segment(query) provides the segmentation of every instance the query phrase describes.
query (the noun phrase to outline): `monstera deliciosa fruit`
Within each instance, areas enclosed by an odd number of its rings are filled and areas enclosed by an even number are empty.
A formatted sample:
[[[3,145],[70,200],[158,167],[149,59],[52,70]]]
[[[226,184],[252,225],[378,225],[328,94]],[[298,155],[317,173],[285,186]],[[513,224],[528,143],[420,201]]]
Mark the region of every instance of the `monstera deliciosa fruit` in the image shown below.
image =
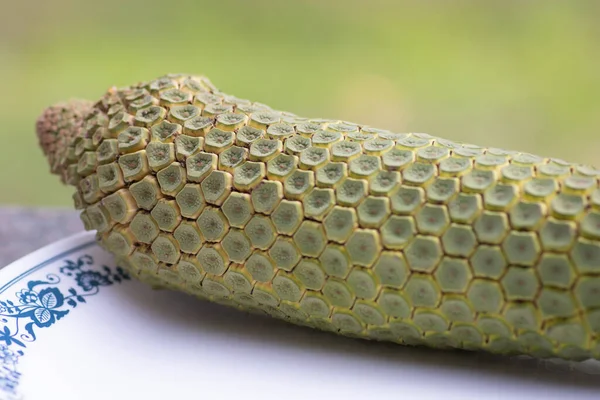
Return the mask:
[[[47,108],[37,121],[37,134],[53,173],[74,188],[74,203],[87,230],[97,231],[97,239],[133,276],[156,287],[178,290],[215,302],[344,335],[399,343],[580,360],[600,357],[600,169],[547,157],[456,142],[420,133],[396,133],[346,121],[304,118],[220,92],[206,77],[174,74],[123,88],[111,88],[97,102],[72,101]]]

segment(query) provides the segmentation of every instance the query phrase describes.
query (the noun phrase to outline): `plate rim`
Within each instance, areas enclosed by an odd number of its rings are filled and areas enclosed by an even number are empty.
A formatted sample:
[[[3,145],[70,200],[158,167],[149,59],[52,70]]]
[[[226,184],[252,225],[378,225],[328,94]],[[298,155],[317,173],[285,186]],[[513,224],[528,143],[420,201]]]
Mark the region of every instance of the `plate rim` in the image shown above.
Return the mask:
[[[21,384],[23,373],[19,368],[19,360],[28,353],[29,346],[24,343],[38,342],[38,330],[51,327],[80,303],[86,303],[85,297],[94,296],[99,293],[100,286],[108,286],[132,279],[116,264],[112,269],[104,265],[104,270],[100,272],[96,261],[87,254],[80,254],[97,248],[101,249],[93,232],[82,231],[44,246],[10,263],[0,271],[0,295],[4,295],[0,300],[0,328],[4,328],[0,333],[0,398],[10,400],[22,399]],[[67,259],[71,254],[79,255],[76,263],[72,262],[49,273],[45,280],[29,281],[24,289],[16,293],[16,296],[25,291],[34,295],[35,299],[11,302],[7,296],[7,292],[33,274],[51,266],[58,261]],[[101,283],[83,285],[78,280],[79,276],[90,273],[98,275],[105,280]],[[60,287],[69,281],[75,285],[68,289]],[[24,327],[18,323],[22,320],[29,323]],[[46,296],[55,296],[45,304]],[[39,316],[34,313],[38,308],[42,311]],[[64,267],[69,272],[62,272]]]
[[[64,256],[71,252],[96,244],[95,236],[93,232],[83,231],[71,235],[48,244],[17,259],[0,269],[0,295],[13,285],[28,275],[40,269],[59,258]],[[25,268],[38,260],[42,259],[44,254],[48,253],[56,248],[61,248],[61,252],[41,262],[37,262],[33,267],[27,269]],[[25,269],[26,270],[15,276],[6,283],[2,283],[7,276],[11,276],[18,273],[19,269]]]

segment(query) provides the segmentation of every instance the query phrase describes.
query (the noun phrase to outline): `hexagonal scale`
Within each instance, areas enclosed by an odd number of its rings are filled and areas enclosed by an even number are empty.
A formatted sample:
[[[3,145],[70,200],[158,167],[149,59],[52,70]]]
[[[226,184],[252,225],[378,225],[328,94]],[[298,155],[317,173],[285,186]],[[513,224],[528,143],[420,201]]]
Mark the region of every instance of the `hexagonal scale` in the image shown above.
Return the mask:
[[[425,192],[422,188],[412,187],[402,185],[397,187],[390,193],[390,197],[392,212],[398,214],[412,214],[425,200]]]
[[[179,259],[181,255],[178,243],[173,236],[168,234],[160,233],[158,237],[154,240],[151,247],[152,251],[159,261],[170,264],[175,264]]]
[[[547,319],[569,317],[577,313],[577,309],[573,297],[569,292],[551,288],[546,288],[544,287],[537,298],[536,302],[541,312],[544,319]]]
[[[427,234],[436,235],[438,236],[442,234],[449,225],[450,221],[447,209],[444,205],[425,204],[418,212],[416,218],[417,227],[420,233]]]
[[[479,245],[470,260],[475,276],[486,278],[497,279],[504,274],[505,271],[508,264],[504,255],[500,247],[499,246]]]
[[[273,260],[278,268],[288,271],[291,271],[296,264],[301,260],[300,251],[291,238],[286,238],[278,237],[275,242],[271,247],[268,252],[269,255]]]
[[[232,177],[229,173],[217,170],[213,171],[202,181],[201,186],[205,201],[210,204],[221,206],[231,192],[232,188]]]
[[[331,310],[331,306],[323,295],[316,293],[306,292],[300,302],[301,309],[309,315],[313,317],[327,318],[329,315]],[[329,323],[327,320],[326,322],[327,326]]]
[[[242,164],[246,160],[247,156],[247,150],[241,147],[236,146],[232,146],[219,154],[219,158],[218,165],[219,169],[229,172],[231,174],[233,174],[235,169]]]
[[[255,141],[250,145],[249,159],[253,161],[259,161],[266,162],[276,157],[282,150],[282,145],[281,141],[277,140],[267,139],[259,139]]]
[[[467,296],[477,312],[487,312],[492,313],[500,311],[504,302],[504,297],[501,289],[498,283],[482,279],[474,279],[468,289]]]
[[[403,294],[399,293],[395,290],[387,289],[383,289],[380,294],[377,301],[378,304],[386,315],[391,317],[404,318],[408,318],[411,313],[411,308],[410,303],[407,297]]]
[[[229,265],[229,260],[226,253],[220,245],[216,244],[205,244],[200,250],[196,256],[199,263],[208,274],[220,276],[226,271]]]
[[[300,154],[299,163],[299,167],[303,169],[311,170],[315,170],[320,167],[324,165],[330,159],[329,150],[325,148],[315,147],[309,147]]]
[[[151,244],[154,239],[158,236],[159,232],[158,226],[154,220],[149,213],[142,212],[138,212],[135,216],[130,223],[130,229],[138,241],[144,243]]]
[[[466,290],[468,285],[472,278],[472,274],[467,261],[463,259],[450,257],[444,257],[440,263],[434,275],[439,287],[445,292],[464,293]]]
[[[355,295],[360,298],[368,299],[372,299],[376,297],[377,291],[377,281],[374,275],[369,270],[358,267],[354,267],[348,276],[347,282],[350,287]]]
[[[562,254],[544,253],[540,259],[536,267],[538,273],[540,277],[542,284],[546,286],[554,286],[559,288],[568,289],[572,284],[576,276],[572,262],[567,255]]]
[[[134,251],[135,247],[135,238],[131,232],[125,228],[119,227],[115,227],[108,233],[104,242],[108,250],[113,253],[119,256],[128,256]]]
[[[351,291],[350,287],[342,280],[334,278],[328,278],[325,284],[322,289],[323,293],[330,303],[334,306],[346,308],[349,308],[353,305],[355,298]]]
[[[122,224],[128,223],[134,216],[137,210],[136,203],[133,197],[127,189],[122,189],[102,199],[101,203],[109,213],[111,218],[115,221]]]
[[[319,255],[324,249],[327,242],[324,231],[320,224],[315,222],[304,220],[294,235],[294,241],[303,255],[314,257],[318,257]]]
[[[254,212],[251,201],[250,195],[244,193],[232,192],[223,203],[221,209],[228,220],[230,225],[234,227],[243,228],[251,218]]]
[[[158,200],[163,197],[158,182],[154,176],[146,176],[142,180],[131,185],[129,190],[139,207],[149,211],[157,204]]]
[[[515,204],[511,209],[509,214],[511,225],[514,229],[534,229],[539,226],[546,213],[546,207],[544,203],[538,202],[528,202],[522,201]]]
[[[215,154],[200,152],[186,159],[186,174],[189,181],[196,182],[202,182],[212,171],[217,169],[218,162],[218,158]]]
[[[575,243],[570,252],[570,256],[577,270],[582,273],[594,273],[600,271],[600,263],[597,261],[600,260],[600,243],[580,237]]]
[[[219,242],[225,235],[228,232],[229,228],[228,220],[220,209],[213,207],[206,207],[199,216],[196,221],[202,235],[206,241]]]
[[[441,290],[435,282],[432,276],[420,274],[413,274],[409,279],[405,287],[405,292],[410,299],[412,304],[415,306],[432,307],[436,307],[440,301],[441,297]]]
[[[268,161],[267,166],[267,177],[272,180],[284,181],[297,167],[298,162],[298,158],[294,156],[286,154],[278,154],[276,157]]]
[[[335,206],[325,218],[323,223],[328,239],[336,242],[343,243],[348,239],[357,226],[357,217],[354,209],[345,207]]]
[[[293,270],[293,274],[303,285],[309,289],[316,290],[321,290],[321,289],[325,283],[326,276],[318,260],[303,259],[297,264]]]
[[[251,193],[251,198],[253,207],[255,212],[267,214],[271,214],[275,208],[283,198],[283,186],[280,182],[274,181],[262,181]]]
[[[273,280],[273,288],[277,294],[282,300],[286,300],[290,301],[295,302],[299,301],[302,295],[302,289],[300,283],[290,274],[279,271]]]
[[[541,253],[541,249],[536,234],[531,232],[523,232],[511,231],[502,244],[502,248],[509,263],[518,265],[529,266],[533,266],[537,260]]]
[[[507,322],[515,329],[523,329],[535,331],[539,330],[541,323],[541,319],[537,310],[532,303],[508,303],[503,312]]]
[[[348,176],[347,168],[347,164],[340,162],[330,162],[325,164],[321,167],[317,168],[315,172],[316,184],[319,187],[334,188],[338,186],[342,180]]]
[[[436,267],[440,261],[443,255],[442,247],[438,238],[433,236],[417,235],[406,248],[404,253],[412,271],[432,272]]]
[[[473,227],[478,240],[483,243],[494,244],[500,244],[508,232],[509,228],[508,218],[505,213],[489,211],[484,211],[476,220]]]
[[[314,187],[314,172],[310,171],[295,170],[284,180],[284,191],[286,198],[291,199],[301,200],[308,192],[309,194],[311,188]]]
[[[353,264],[363,266],[371,266],[378,257],[381,250],[380,238],[376,230],[358,229],[349,237],[347,244],[347,249]]]
[[[176,194],[176,202],[180,209],[182,216],[188,218],[196,219],[200,214],[206,205],[201,189],[200,185],[196,184],[187,184]]]
[[[445,295],[440,305],[440,310],[445,317],[452,322],[471,322],[474,320],[475,312],[469,301],[465,297],[456,295]]]
[[[369,155],[363,154],[358,157],[354,159],[349,162],[349,173],[351,177],[360,179],[369,177],[375,174],[380,170],[381,162],[380,158],[373,155]]]
[[[533,268],[525,268],[512,266],[508,270],[506,274],[501,281],[507,299],[512,300],[533,300],[535,297],[540,286],[538,279]]]
[[[594,277],[586,276],[579,278],[574,289],[575,295],[578,301],[581,306],[587,309],[595,308],[596,307],[600,307],[600,277]]]
[[[401,253],[395,252],[383,251],[379,257],[373,267],[376,275],[382,285],[398,288],[402,288],[406,282],[410,274],[406,261]]]
[[[223,277],[224,284],[232,291],[235,293],[244,293],[248,294],[251,293],[253,286],[253,280],[249,273],[244,267],[240,265],[232,264],[224,274]]]
[[[306,196],[303,200],[304,210],[304,215],[309,218],[321,221],[327,213],[333,206],[335,202],[335,197],[333,189],[313,188]]]
[[[250,240],[253,246],[253,247],[265,250],[269,248],[274,241],[276,236],[275,228],[267,216],[255,215],[246,225],[244,229],[245,234]]]
[[[375,326],[379,326],[385,324],[385,319],[384,314],[376,303],[372,302],[368,302],[363,300],[357,300],[354,305],[352,309],[360,320],[364,323],[370,325]]]
[[[262,138],[265,134],[264,130],[259,129],[249,126],[244,126],[238,130],[236,137],[236,144],[243,147],[249,148],[251,144],[257,140]]]
[[[293,235],[299,227],[303,220],[303,208],[301,202],[297,201],[282,200],[271,215],[271,219],[278,233],[285,235]]]
[[[212,128],[206,135],[204,141],[204,147],[205,151],[215,154],[220,154],[233,145],[234,137],[235,137],[234,133],[216,128]]]
[[[383,196],[387,198],[388,194],[399,184],[400,180],[400,173],[395,171],[387,171],[383,170],[380,171],[369,179],[369,191],[371,195],[378,196]]]
[[[195,257],[190,255],[182,255],[181,259],[177,265],[177,271],[183,280],[189,283],[198,283],[204,278],[205,274]]]
[[[442,314],[435,311],[425,310],[416,310],[412,319],[419,328],[425,332],[431,331],[438,332],[443,332],[447,330],[449,326],[449,322]]]
[[[481,196],[477,194],[459,193],[454,199],[449,202],[448,209],[450,218],[453,222],[470,223],[479,215],[483,208]]]
[[[546,251],[566,251],[570,249],[576,237],[577,227],[576,223],[569,221],[561,221],[553,218],[549,218],[544,223],[539,231],[539,235],[542,246]]]
[[[204,241],[201,236],[200,231],[196,223],[191,221],[182,221],[180,225],[176,228],[173,234],[179,245],[179,248],[184,252],[193,254],[197,253],[200,249]]]
[[[186,176],[185,169],[178,163],[174,163],[159,171],[156,175],[158,182],[162,192],[167,195],[171,196],[175,196],[184,186],[186,182]]]
[[[98,184],[101,191],[105,193],[110,193],[115,191],[121,188],[125,185],[121,170],[116,162],[112,163],[98,166],[97,170]]]
[[[340,245],[328,244],[319,257],[321,264],[328,275],[335,277],[344,278],[347,276],[350,271],[350,258],[347,253],[346,248]]]
[[[171,232],[178,226],[181,221],[181,216],[179,208],[174,200],[160,199],[154,208],[152,209],[151,214],[153,218],[156,222],[161,230]]]
[[[469,257],[473,252],[477,244],[477,240],[471,227],[469,226],[458,224],[452,224],[442,237],[442,243],[446,254],[456,256]]]
[[[435,167],[430,164],[420,162],[411,163],[407,168],[402,171],[402,175],[403,181],[407,184],[418,186],[424,186],[434,177],[435,171]]]
[[[147,159],[145,150],[141,150],[136,152],[124,155],[119,158],[118,162],[126,182],[138,181],[148,174],[150,170]]]
[[[362,200],[366,195],[368,191],[368,183],[366,180],[349,178],[345,178],[336,189],[336,199],[338,204],[343,206],[356,207]]]
[[[252,251],[251,242],[241,230],[235,229],[230,229],[229,231],[222,240],[221,244],[231,261],[238,263],[243,263],[250,255]]]
[[[256,251],[255,250],[245,263],[245,267],[256,281],[263,282],[268,282],[272,280],[274,275],[276,271],[275,269],[273,260],[269,257],[267,253]]]

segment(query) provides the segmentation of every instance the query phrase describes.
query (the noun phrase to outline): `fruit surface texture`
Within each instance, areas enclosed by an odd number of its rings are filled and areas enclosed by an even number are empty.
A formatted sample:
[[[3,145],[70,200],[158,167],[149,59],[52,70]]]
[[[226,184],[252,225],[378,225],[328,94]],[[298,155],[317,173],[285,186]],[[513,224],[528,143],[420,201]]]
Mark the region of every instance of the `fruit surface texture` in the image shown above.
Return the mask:
[[[172,74],[124,88],[111,88],[96,103],[76,101],[48,108],[37,121],[37,132],[53,172],[75,188],[73,198],[86,229],[97,231],[97,239],[133,276],[153,286],[186,292],[200,298],[346,336],[415,345],[581,360],[600,357],[600,171],[594,167],[526,153],[478,146],[420,133],[397,133],[345,121],[301,117],[220,92],[206,77]]]

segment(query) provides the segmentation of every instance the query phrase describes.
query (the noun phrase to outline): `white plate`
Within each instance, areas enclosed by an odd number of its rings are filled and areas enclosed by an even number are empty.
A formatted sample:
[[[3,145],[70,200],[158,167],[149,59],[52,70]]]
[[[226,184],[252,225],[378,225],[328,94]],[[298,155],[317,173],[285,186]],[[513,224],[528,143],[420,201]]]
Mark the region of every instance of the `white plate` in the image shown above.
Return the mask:
[[[406,399],[598,399],[600,395],[600,377],[574,370],[571,364],[549,370],[550,363],[472,353],[439,351],[348,339],[244,313],[201,301],[180,293],[152,290],[139,282],[130,279],[116,267],[110,255],[97,246],[92,233],[83,233],[48,246],[0,270],[0,398],[5,399],[195,399]]]

